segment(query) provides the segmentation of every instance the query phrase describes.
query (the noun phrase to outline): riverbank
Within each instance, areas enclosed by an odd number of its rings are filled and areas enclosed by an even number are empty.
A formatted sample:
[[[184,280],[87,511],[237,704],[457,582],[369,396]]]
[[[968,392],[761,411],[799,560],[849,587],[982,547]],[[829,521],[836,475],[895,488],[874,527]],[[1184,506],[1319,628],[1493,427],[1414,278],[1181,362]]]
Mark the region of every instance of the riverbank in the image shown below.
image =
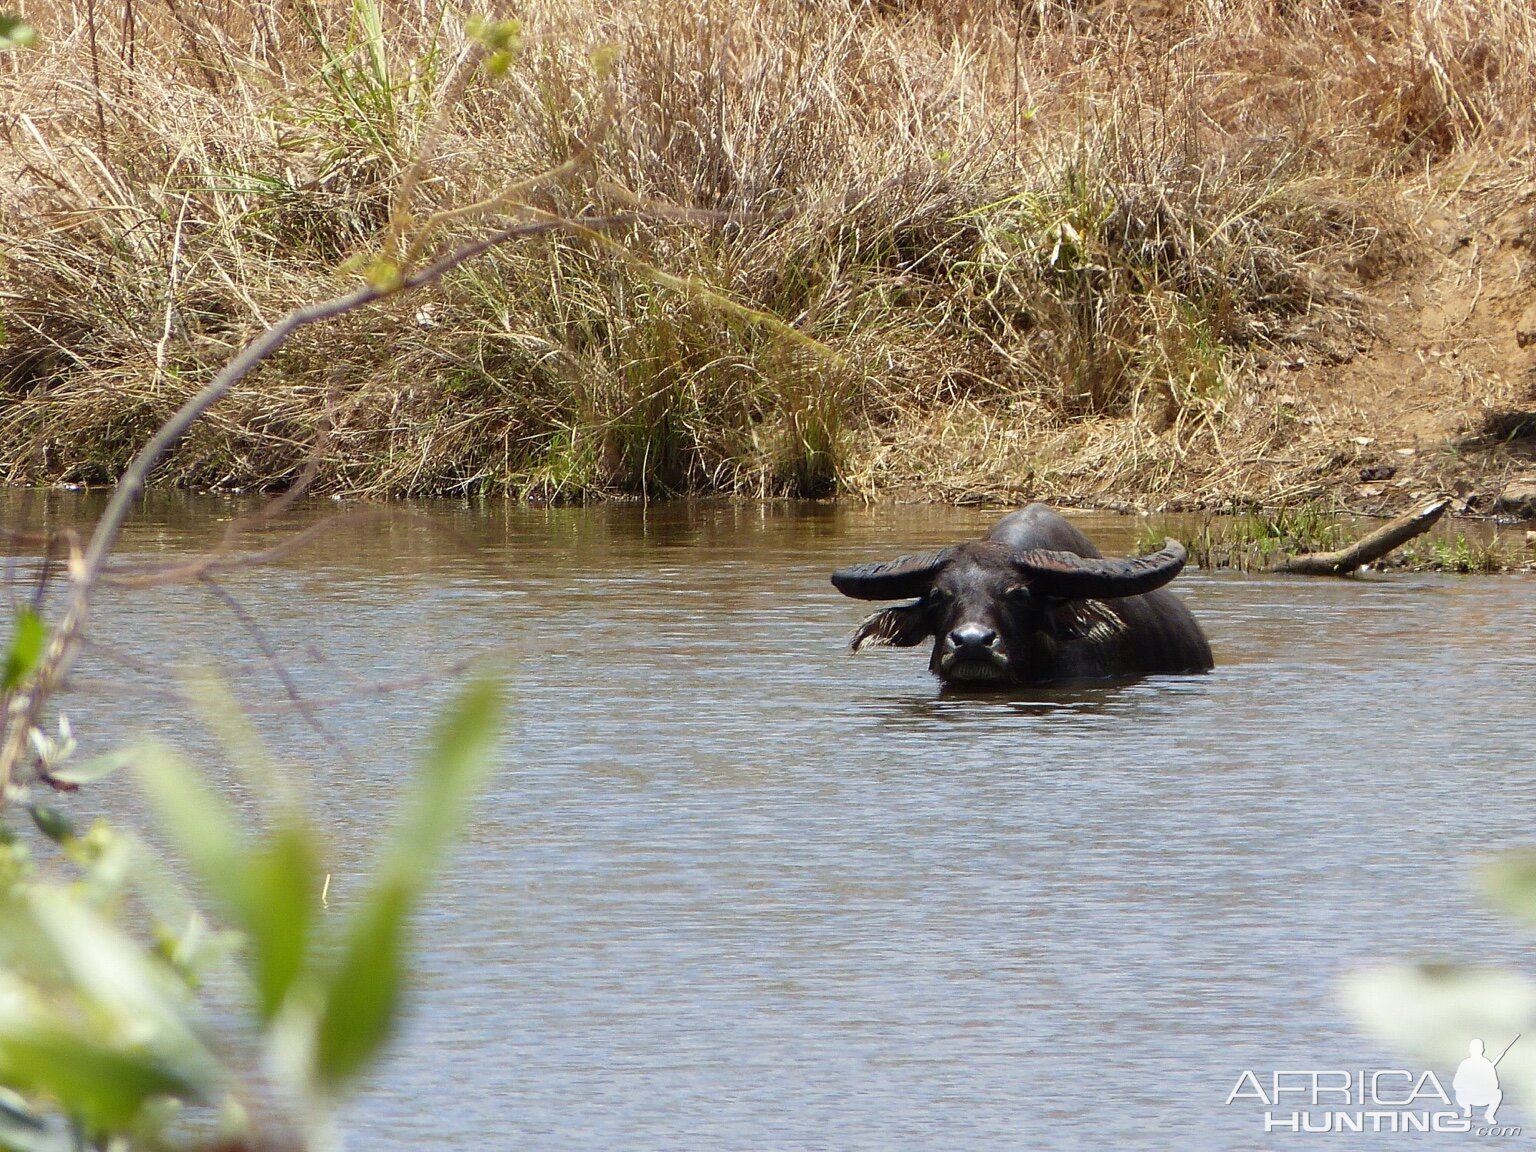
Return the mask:
[[[918,4],[607,5],[545,0],[524,10],[520,49],[505,75],[452,80],[467,28],[456,12],[359,4],[116,12],[92,25],[49,7],[31,12],[42,46],[0,57],[0,118],[10,148],[0,157],[0,476],[10,483],[110,483],[153,429],[253,336],[295,304],[343,292],[387,239],[413,159],[430,149],[410,218],[495,197],[514,181],[574,160],[562,178],[514,196],[506,215],[643,213],[606,242],[573,232],[498,249],[434,288],[300,335],[202,422],[155,475],[159,482],[206,489],[282,489],[312,463],[317,491],[367,496],[505,494],[541,499],[718,492],[1072,504],[1123,509],[1329,506],[1382,514],[1444,490],[1470,513],[1536,514],[1536,15],[1516,0],[1397,5]],[[442,245],[476,234],[466,221]]]

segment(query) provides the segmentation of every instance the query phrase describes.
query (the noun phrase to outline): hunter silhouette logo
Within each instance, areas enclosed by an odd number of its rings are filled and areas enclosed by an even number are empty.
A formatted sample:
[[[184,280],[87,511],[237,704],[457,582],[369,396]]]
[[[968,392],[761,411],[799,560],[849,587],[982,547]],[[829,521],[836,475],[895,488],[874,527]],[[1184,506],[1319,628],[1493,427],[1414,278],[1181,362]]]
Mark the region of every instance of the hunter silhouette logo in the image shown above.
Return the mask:
[[[1225,1103],[1261,1106],[1264,1132],[1365,1133],[1459,1132],[1487,1136],[1520,1136],[1520,1127],[1498,1126],[1497,1113],[1504,1099],[1496,1068],[1521,1037],[1517,1033],[1495,1060],[1488,1059],[1482,1039],[1472,1039],[1447,1092],[1434,1070],[1414,1071],[1403,1069],[1277,1069],[1262,1078],[1252,1070],[1242,1072]],[[1481,1120],[1473,1121],[1474,1109],[1483,1109]]]
[[[1485,1108],[1484,1120],[1487,1125],[1496,1125],[1496,1114],[1503,1097],[1497,1077],[1497,1066],[1522,1034],[1517,1034],[1497,1060],[1489,1061],[1484,1054],[1484,1045],[1482,1039],[1472,1039],[1469,1044],[1469,1056],[1461,1062],[1453,1080],[1453,1088],[1457,1105],[1463,1109],[1464,1116],[1470,1118],[1474,1106]]]

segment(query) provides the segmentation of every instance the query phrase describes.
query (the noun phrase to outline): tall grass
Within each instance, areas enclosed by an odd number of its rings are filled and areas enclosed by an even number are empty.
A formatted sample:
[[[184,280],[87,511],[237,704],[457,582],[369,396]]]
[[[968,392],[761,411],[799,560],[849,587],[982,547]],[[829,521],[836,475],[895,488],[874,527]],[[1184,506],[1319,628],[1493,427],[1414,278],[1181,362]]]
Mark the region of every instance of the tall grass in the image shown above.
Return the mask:
[[[43,46],[0,58],[0,243],[0,473],[7,479],[111,480],[138,441],[252,333],[294,302],[333,289],[347,259],[380,248],[400,179],[425,143],[434,153],[418,192],[425,208],[470,203],[579,154],[590,159],[533,206],[570,215],[647,204],[655,222],[618,237],[628,254],[572,234],[499,251],[426,296],[300,338],[193,433],[159,475],[195,486],[283,486],[326,428],[323,488],[368,493],[508,492],[553,498],[707,490],[807,494],[905,485],[1070,487],[1084,476],[1156,492],[1201,458],[1214,471],[1287,435],[1283,407],[1245,395],[1254,358],[1296,347],[1336,356],[1368,326],[1358,288],[1407,251],[1401,197],[1431,170],[1526,144],[1536,103],[1536,14],[1521,0],[1209,1],[1186,5],[770,0],[760,3],[538,0],[520,11],[524,50],[506,74],[447,90],[471,13],[425,0],[223,4],[207,0],[105,0],[29,7]],[[816,342],[816,351],[751,315],[768,313]],[[686,222],[667,208],[718,211],[721,223]]]

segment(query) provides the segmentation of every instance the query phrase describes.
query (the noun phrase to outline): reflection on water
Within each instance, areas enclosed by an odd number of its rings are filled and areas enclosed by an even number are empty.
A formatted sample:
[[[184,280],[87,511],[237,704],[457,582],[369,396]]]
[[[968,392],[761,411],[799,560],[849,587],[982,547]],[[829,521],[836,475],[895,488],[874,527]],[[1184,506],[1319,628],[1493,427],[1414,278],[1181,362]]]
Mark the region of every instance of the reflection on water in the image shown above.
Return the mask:
[[[1469,871],[1482,852],[1535,839],[1536,582],[1408,576],[1349,582],[1190,573],[1175,582],[1212,638],[1215,674],[1014,696],[939,696],[921,649],[848,655],[845,640],[867,607],[839,597],[826,578],[836,566],[939,546],[985,530],[997,515],[977,510],[734,505],[577,509],[418,505],[374,523],[339,526],[320,547],[270,570],[230,573],[223,582],[264,628],[348,755],[343,763],[289,708],[251,638],[206,591],[183,587],[111,594],[73,712],[77,730],[99,739],[151,724],[202,739],[163,695],[168,663],[201,657],[232,667],[274,741],[311,774],[315,809],[336,840],[333,907],[355,896],[371,838],[398,795],[404,749],[416,748],[449,683],[381,696],[367,690],[489,652],[509,668],[518,713],[503,765],[421,923],[416,1014],[349,1117],[355,1148],[777,1148],[1255,1147],[1265,1139],[1253,1113],[1223,1104],[1242,1069],[1399,1067],[1402,1057],[1355,1033],[1334,1000],[1340,974],[1374,959],[1441,955],[1521,965],[1529,943],[1474,896]],[[139,516],[123,548],[140,559],[204,547],[243,506],[178,497]],[[1085,516],[1083,526],[1111,553],[1133,550],[1140,521]],[[64,801],[78,816],[131,806],[110,785]],[[89,518],[78,499],[53,497],[55,523]]]

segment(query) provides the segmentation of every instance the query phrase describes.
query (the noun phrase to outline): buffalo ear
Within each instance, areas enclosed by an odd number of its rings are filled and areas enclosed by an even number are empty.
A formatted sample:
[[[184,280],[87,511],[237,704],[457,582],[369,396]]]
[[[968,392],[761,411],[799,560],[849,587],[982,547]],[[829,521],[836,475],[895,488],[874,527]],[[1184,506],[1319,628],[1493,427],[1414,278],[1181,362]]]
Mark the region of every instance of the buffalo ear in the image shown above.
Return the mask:
[[[873,646],[908,647],[919,645],[930,636],[923,601],[889,607],[873,613],[860,624],[851,641],[851,647],[854,653]]]
[[[1129,629],[1124,620],[1112,607],[1112,603],[1095,600],[1069,600],[1058,603],[1046,613],[1042,629],[1054,639],[1060,641],[1086,641],[1097,644],[1108,644]]]

